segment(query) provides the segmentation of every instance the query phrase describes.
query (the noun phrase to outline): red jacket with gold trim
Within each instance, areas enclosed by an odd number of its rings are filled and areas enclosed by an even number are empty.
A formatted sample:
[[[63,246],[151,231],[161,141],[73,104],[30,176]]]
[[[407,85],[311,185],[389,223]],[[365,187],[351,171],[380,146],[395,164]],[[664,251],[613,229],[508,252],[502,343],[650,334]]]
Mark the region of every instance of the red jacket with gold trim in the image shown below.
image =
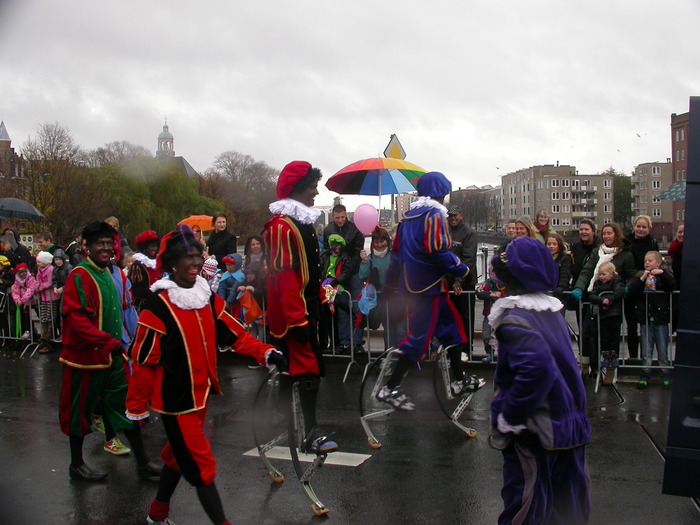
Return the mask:
[[[134,364],[126,402],[127,412],[131,419],[140,419],[148,415],[148,407],[159,413],[178,415],[205,408],[210,391],[221,394],[217,370],[217,346],[231,345],[234,352],[253,356],[260,363],[264,363],[266,354],[275,347],[261,342],[246,331],[243,325],[226,311],[226,303],[217,295],[212,293],[202,278],[209,297],[202,308],[183,309],[172,302],[167,289],[161,289],[146,305],[139,317],[136,334],[130,348]]]

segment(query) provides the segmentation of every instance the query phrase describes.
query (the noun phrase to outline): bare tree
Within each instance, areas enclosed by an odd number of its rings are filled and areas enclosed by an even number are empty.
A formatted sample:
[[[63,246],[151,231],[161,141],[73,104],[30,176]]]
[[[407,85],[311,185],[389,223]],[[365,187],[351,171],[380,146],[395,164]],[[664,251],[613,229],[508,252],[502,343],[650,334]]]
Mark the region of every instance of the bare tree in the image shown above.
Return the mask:
[[[25,158],[31,162],[47,162],[51,161],[72,162],[80,161],[82,153],[80,147],[75,143],[74,139],[69,130],[57,122],[52,123],[44,123],[38,129],[35,138],[29,137],[25,143],[20,148]]]
[[[153,156],[149,150],[142,146],[133,144],[127,141],[113,141],[86,154],[86,164],[93,167],[104,166],[111,164],[126,164],[143,157],[149,158]]]

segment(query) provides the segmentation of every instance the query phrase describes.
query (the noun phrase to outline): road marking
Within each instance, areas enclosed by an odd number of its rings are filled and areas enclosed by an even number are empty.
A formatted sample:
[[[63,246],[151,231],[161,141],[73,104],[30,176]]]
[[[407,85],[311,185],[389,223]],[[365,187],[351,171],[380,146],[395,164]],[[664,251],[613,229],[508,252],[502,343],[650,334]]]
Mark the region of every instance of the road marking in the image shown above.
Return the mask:
[[[337,452],[329,453],[324,464],[331,465],[353,467],[357,467],[366,461],[372,455],[355,453]],[[274,447],[265,453],[269,459],[275,459],[291,461],[290,451],[288,447]],[[299,461],[307,463],[312,463],[317,456],[314,454],[307,454],[299,453]],[[242,454],[245,456],[259,457],[258,449],[254,448]]]

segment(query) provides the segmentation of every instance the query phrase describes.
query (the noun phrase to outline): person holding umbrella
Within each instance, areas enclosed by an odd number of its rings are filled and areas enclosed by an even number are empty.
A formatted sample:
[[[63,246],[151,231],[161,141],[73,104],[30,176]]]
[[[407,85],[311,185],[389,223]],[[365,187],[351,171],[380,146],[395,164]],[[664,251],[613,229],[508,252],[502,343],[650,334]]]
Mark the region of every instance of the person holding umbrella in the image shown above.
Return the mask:
[[[461,279],[467,278],[470,268],[450,251],[451,243],[448,221],[448,211],[443,204],[444,197],[450,193],[452,185],[441,172],[431,172],[424,175],[417,182],[418,197],[399,225],[394,243],[392,259],[387,271],[386,286],[398,288],[410,298],[408,336],[398,345],[403,355],[398,360],[392,374],[387,383],[377,395],[379,399],[400,410],[414,410],[415,406],[401,389],[400,384],[404,376],[413,365],[421,360],[429,348],[432,338],[436,337],[447,349],[450,359],[452,376],[451,389],[454,396],[479,389],[486,383],[482,380],[465,374],[461,360],[461,353],[467,351],[467,335],[461,318],[450,298],[446,275],[450,274]]]

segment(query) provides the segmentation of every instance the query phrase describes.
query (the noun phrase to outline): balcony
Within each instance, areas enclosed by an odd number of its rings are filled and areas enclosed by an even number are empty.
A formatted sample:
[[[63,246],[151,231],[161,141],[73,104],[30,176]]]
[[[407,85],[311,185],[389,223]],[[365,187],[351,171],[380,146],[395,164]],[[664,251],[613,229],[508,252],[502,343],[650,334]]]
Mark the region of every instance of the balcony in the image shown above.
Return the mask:
[[[572,212],[572,217],[575,218],[593,218],[597,217],[598,213],[595,211],[576,211]]]
[[[597,186],[582,186],[578,187],[572,187],[572,192],[575,193],[584,193],[597,192],[598,190]]]

